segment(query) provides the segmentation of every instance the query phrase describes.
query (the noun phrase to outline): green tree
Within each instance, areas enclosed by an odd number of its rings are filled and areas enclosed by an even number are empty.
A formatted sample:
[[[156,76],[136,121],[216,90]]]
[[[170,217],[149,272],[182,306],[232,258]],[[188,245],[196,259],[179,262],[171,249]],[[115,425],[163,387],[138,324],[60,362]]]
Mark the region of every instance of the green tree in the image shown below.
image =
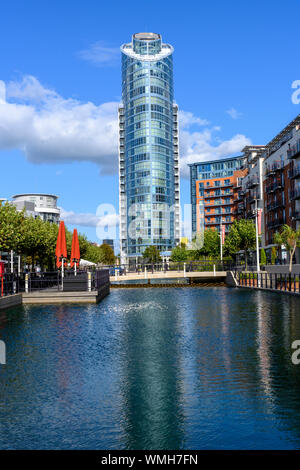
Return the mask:
[[[183,262],[187,261],[188,257],[188,252],[186,249],[186,247],[184,243],[173,248],[171,255],[171,260],[175,262]]]
[[[157,247],[158,246],[153,245],[146,247],[146,248],[143,254],[143,257],[147,262],[152,263],[156,263],[161,261],[160,253]]]
[[[238,221],[235,221],[231,228],[229,233],[225,239],[224,248],[225,253],[229,255],[233,255],[239,251],[243,250],[245,254],[245,259],[246,269],[247,271],[247,265],[248,251],[255,248],[256,244],[256,233],[255,226],[251,220],[242,219]]]
[[[194,250],[194,259],[196,260],[200,259],[203,255],[207,256],[211,256],[213,258],[218,258],[220,255],[220,236],[218,231],[213,229],[208,229],[204,231],[203,245],[202,249]]]
[[[283,245],[289,253],[289,273],[293,272],[292,271],[292,267],[293,259],[297,246],[300,247],[300,227],[296,230],[294,230],[286,224],[281,227],[280,232],[276,232],[274,236],[274,242],[279,245]]]
[[[102,260],[101,262],[104,264],[111,265],[115,264],[115,258],[114,251],[110,245],[104,243],[99,247],[101,252]]]
[[[267,263],[266,254],[264,248],[262,248],[260,252],[260,261],[261,265],[266,265]]]
[[[274,265],[275,265],[277,257],[277,251],[275,246],[273,246],[271,250],[271,264]]]
[[[23,236],[24,230],[24,223],[25,219],[24,212],[18,212],[15,206],[6,202],[5,204],[0,205],[0,251],[8,251],[13,250],[19,253],[21,250]]]
[[[100,250],[100,247],[95,245],[91,243],[88,243],[84,258],[85,259],[96,264],[98,264],[102,262],[102,254]]]
[[[24,231],[21,246],[22,253],[31,258],[32,265],[38,262],[43,266],[51,262],[50,260],[54,260],[55,256],[56,238],[57,240],[58,227],[48,222],[44,222],[41,218],[26,217],[24,223]]]

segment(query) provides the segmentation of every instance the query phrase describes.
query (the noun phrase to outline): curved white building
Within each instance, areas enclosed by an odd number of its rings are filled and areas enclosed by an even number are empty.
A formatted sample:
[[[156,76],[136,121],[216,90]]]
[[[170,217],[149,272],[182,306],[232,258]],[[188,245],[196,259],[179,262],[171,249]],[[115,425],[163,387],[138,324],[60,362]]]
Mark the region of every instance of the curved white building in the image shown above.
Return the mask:
[[[12,203],[16,206],[17,210],[21,210],[25,209],[27,214],[35,217],[39,217],[43,220],[53,223],[59,223],[60,219],[60,210],[57,205],[58,196],[50,194],[38,193],[30,193],[26,194],[19,194],[12,196]]]

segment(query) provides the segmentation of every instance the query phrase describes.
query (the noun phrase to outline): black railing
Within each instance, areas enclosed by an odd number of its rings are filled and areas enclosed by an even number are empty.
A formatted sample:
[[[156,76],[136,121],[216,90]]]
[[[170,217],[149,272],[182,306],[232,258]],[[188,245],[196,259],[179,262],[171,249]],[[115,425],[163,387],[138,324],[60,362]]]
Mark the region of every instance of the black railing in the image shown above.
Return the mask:
[[[243,287],[262,288],[274,290],[279,291],[291,292],[296,293],[300,293],[300,274],[279,273],[259,272],[242,272],[235,269],[234,274],[238,286]]]
[[[0,297],[15,294],[19,292],[19,277],[12,273],[8,273],[3,275],[3,277],[0,277]]]
[[[0,277],[0,297],[15,294],[21,292],[33,292],[45,290],[54,291],[68,290],[71,283],[75,291],[77,286],[79,290],[97,290],[106,283],[109,283],[109,269],[95,269],[88,274],[88,270],[78,270],[75,277],[74,270],[64,270],[64,278],[62,279],[61,271],[43,272],[32,272],[16,274],[14,273],[5,273],[2,279]]]

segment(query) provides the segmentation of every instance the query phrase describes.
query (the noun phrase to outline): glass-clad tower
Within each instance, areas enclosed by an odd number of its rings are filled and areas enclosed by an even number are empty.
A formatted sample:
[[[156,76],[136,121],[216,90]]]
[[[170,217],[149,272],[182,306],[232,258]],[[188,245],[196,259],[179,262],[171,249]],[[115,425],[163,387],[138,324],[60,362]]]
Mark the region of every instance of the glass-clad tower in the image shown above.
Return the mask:
[[[153,33],[139,33],[133,35],[132,42],[121,46],[122,58],[122,103],[119,108],[119,174],[121,259],[124,264],[130,258],[139,258],[147,246],[156,245],[161,252],[170,251],[180,240],[179,186],[178,137],[178,107],[173,101],[173,73],[172,46],[162,43],[161,35]]]

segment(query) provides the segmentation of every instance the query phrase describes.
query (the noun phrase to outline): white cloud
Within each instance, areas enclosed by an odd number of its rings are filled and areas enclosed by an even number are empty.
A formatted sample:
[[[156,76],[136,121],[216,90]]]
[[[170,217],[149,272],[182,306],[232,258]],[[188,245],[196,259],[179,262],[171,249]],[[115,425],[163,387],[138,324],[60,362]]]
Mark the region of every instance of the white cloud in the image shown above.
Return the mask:
[[[193,113],[180,110],[179,111],[179,123],[181,128],[184,129],[196,124],[197,125],[202,126],[210,124],[208,123],[210,122],[205,119],[203,119],[195,116]]]
[[[9,82],[6,88],[4,81],[0,82],[0,150],[17,148],[23,151],[31,163],[52,163],[78,161],[89,161],[99,164],[102,173],[114,173],[117,169],[118,137],[117,102],[110,102],[98,105],[91,102],[84,103],[73,99],[65,99],[54,91],[44,87],[40,83],[35,77],[26,76],[19,82]]]
[[[237,110],[233,107],[226,111],[226,112],[231,118],[235,120],[240,118],[241,116],[242,118],[242,113],[237,111]]]
[[[8,98],[12,98],[29,102],[35,102],[48,101],[52,99],[59,100],[60,98],[58,94],[53,90],[48,89],[39,83],[36,77],[30,75],[24,76],[19,82],[13,81],[9,82],[6,86],[6,94]]]
[[[110,66],[115,64],[119,62],[120,58],[120,48],[108,47],[102,40],[93,44],[87,49],[80,51],[78,54],[80,58],[89,62],[97,66]]]
[[[223,141],[214,143],[214,132],[218,131],[218,128],[214,128],[210,129],[205,129],[201,132],[189,132],[182,130],[180,134],[180,154],[181,176],[185,177],[189,177],[189,168],[187,165],[191,163],[214,160],[229,156],[241,151],[244,146],[251,144],[251,141],[245,136],[241,134],[236,134],[230,139]]]
[[[72,211],[67,211],[60,207],[61,215],[61,219],[67,224],[89,227],[106,227],[104,226],[112,227],[116,227],[119,223],[119,216],[116,214],[108,214],[100,217],[95,214],[91,213],[76,213]]]
[[[117,102],[110,102],[97,105],[91,102],[82,102],[69,98],[64,98],[55,91],[42,85],[35,77],[25,76],[22,80],[15,82],[9,82],[6,87],[4,82],[0,80],[0,150],[11,149],[19,149],[23,151],[29,161],[35,163],[58,163],[78,161],[88,161],[96,163],[100,168],[102,173],[117,174],[118,162],[118,131]],[[220,131],[220,127],[211,125],[207,120],[200,118],[189,112],[180,111],[179,117],[181,130],[180,135],[180,150],[182,174],[185,178],[189,174],[187,164],[198,161],[205,161],[225,157],[241,151],[243,147],[251,142],[245,135],[237,134],[225,141],[216,138],[216,134]],[[202,127],[199,132],[198,127]]]

